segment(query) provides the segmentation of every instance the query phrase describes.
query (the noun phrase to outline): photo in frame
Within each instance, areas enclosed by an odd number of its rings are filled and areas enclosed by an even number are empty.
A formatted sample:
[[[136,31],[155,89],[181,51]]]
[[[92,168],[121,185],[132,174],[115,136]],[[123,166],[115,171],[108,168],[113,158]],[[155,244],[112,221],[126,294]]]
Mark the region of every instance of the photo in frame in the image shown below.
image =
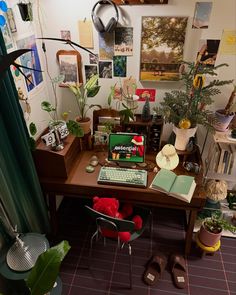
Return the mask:
[[[185,40],[185,36],[188,19],[188,17],[170,17],[148,16],[142,17],[141,47],[140,70],[140,81],[179,81],[179,73],[180,61],[183,60],[183,51]]]
[[[199,49],[197,55],[197,60],[201,63],[209,66],[210,67],[215,65],[215,63],[217,56],[220,40],[214,39],[209,39],[203,40],[203,39],[199,41]]]
[[[60,70],[60,74],[64,74],[64,79],[62,83],[59,84],[60,87],[68,87],[68,85],[77,85],[83,82],[81,66],[81,56],[79,52],[78,51],[68,50],[59,50],[56,55],[57,55],[57,59],[59,63]]]

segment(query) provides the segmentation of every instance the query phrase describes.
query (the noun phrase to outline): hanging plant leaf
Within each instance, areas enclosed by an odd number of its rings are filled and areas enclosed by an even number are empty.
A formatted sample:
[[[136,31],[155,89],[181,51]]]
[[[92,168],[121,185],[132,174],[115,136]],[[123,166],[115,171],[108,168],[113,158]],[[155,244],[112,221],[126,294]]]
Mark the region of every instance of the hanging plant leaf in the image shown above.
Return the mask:
[[[65,78],[65,75],[63,74],[61,74],[51,79],[51,82],[54,84],[59,84],[63,82]]]
[[[35,124],[36,123],[31,122],[29,125],[29,130],[31,135],[34,136],[37,132],[37,128]]]
[[[66,123],[67,125],[67,127],[70,133],[75,136],[78,137],[83,137],[84,135],[83,129],[81,127],[79,123],[75,121],[70,120]]]
[[[48,112],[55,111],[56,111],[56,108],[51,105],[52,104],[47,101],[43,101],[41,104],[42,111],[43,110]]]
[[[98,93],[101,86],[95,85],[97,86],[95,86],[91,88],[87,89],[87,95],[88,97],[92,97],[96,96],[97,92]]]
[[[35,265],[32,269],[26,282],[27,285],[31,292],[31,295],[42,295],[48,293],[52,289],[58,275],[61,263],[71,247],[67,241],[63,241],[55,246],[49,249],[45,252],[40,255],[37,260]]]

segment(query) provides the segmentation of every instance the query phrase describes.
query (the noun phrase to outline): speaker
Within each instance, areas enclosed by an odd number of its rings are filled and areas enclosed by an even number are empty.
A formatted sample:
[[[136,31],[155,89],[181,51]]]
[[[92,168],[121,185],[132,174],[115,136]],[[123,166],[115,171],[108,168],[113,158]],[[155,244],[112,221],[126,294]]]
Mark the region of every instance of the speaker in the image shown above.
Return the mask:
[[[103,1],[99,1],[96,3],[95,4],[92,10],[91,16],[92,18],[93,23],[97,31],[101,33],[109,32],[109,33],[113,31],[116,28],[118,21],[119,18],[118,9],[116,5],[113,1],[107,0]],[[111,18],[108,22],[106,26],[105,27],[100,17],[95,12],[97,5],[103,6],[102,4],[109,4],[113,6],[114,7],[116,16]]]

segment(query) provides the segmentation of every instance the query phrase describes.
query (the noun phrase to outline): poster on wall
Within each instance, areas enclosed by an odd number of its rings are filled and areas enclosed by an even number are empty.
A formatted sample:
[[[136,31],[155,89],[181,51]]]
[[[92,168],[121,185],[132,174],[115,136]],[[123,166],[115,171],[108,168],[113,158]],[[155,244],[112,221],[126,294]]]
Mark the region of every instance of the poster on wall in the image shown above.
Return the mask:
[[[183,51],[185,39],[185,35],[188,18],[186,17],[160,17],[156,16],[146,17],[142,17],[141,47],[140,70],[140,80],[145,81],[175,81],[179,80],[179,71],[180,61],[183,60]]]
[[[5,44],[7,52],[13,51],[14,47],[14,44],[13,39],[11,34],[10,29],[7,22],[6,23],[3,27],[0,27],[0,28],[2,31],[2,33]]]
[[[69,30],[62,30],[60,31],[61,35],[61,39],[67,40],[71,40],[71,34]]]
[[[133,28],[131,27],[117,27],[115,30],[115,38],[114,51],[114,55],[121,56],[121,55],[126,56],[132,56],[133,54]]]
[[[212,2],[196,2],[195,6],[195,10],[193,19],[192,28],[197,29],[207,29],[209,25],[209,21],[212,8]]]
[[[16,41],[18,50],[19,49],[25,49],[27,48],[33,50],[30,52],[26,53],[20,57],[21,65],[24,66],[38,70],[42,70],[41,69],[40,61],[36,44],[35,37],[34,35],[33,35],[26,38]],[[42,72],[32,71],[34,70],[23,69],[23,71],[28,80],[26,80],[27,90],[30,91],[32,90],[43,81],[43,79]]]
[[[114,34],[110,33],[99,33],[99,59],[102,60],[111,60],[113,59],[114,51]]]
[[[95,76],[98,72],[98,69],[96,65],[85,65],[85,71],[86,83],[94,74]],[[97,82],[98,84],[98,81]]]
[[[199,43],[199,48],[197,56],[197,60],[201,63],[209,66],[210,67],[215,65],[215,63],[217,56],[220,40],[208,39],[206,40],[200,40]]]
[[[220,44],[220,52],[221,54],[230,55],[236,55],[236,30],[224,30],[223,33]]]

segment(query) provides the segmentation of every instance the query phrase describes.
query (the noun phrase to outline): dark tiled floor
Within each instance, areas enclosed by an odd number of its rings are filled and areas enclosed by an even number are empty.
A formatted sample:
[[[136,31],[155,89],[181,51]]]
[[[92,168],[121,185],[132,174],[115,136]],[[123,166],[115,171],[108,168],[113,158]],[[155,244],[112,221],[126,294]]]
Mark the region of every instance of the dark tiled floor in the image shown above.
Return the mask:
[[[108,241],[107,246],[103,247],[102,240],[95,244],[93,255],[92,268],[88,271],[88,257],[89,243],[91,234],[94,230],[93,224],[84,213],[84,202],[78,199],[65,198],[62,203],[59,210],[60,226],[60,233],[58,240],[67,239],[72,247],[70,251],[63,262],[60,273],[63,284],[63,295],[97,295],[95,294],[114,295],[138,294],[145,295],[172,295],[178,294],[199,295],[232,295],[236,294],[236,239],[222,238],[222,248],[213,256],[207,256],[201,259],[197,250],[193,247],[191,253],[187,261],[187,271],[189,282],[186,289],[178,289],[173,285],[171,275],[167,268],[164,272],[162,279],[152,287],[145,285],[142,280],[142,275],[145,269],[145,265],[152,254],[158,249],[167,255],[173,252],[182,252],[184,245],[184,227],[185,213],[181,211],[162,209],[154,209],[153,228],[153,239],[149,238],[148,231],[140,238],[132,244],[133,256],[133,290],[128,289],[129,282],[128,269],[128,259],[127,248],[121,250],[117,250],[113,241]]]

